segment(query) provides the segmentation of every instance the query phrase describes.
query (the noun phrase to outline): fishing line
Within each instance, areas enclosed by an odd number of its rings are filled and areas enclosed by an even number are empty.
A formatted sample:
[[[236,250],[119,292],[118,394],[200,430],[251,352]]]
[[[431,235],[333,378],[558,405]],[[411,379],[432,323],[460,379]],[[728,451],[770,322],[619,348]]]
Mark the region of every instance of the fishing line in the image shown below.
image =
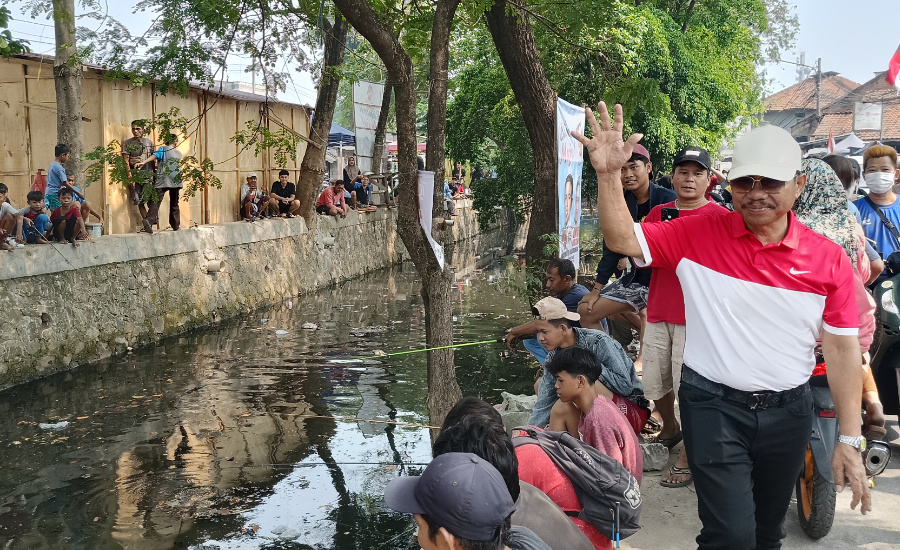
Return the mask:
[[[398,352],[346,359],[332,359],[327,362],[334,363],[343,363],[377,359],[394,356],[405,355],[430,351],[447,349],[481,345],[492,343],[501,343],[505,341],[503,338],[476,342],[460,343],[444,346],[417,349]]]

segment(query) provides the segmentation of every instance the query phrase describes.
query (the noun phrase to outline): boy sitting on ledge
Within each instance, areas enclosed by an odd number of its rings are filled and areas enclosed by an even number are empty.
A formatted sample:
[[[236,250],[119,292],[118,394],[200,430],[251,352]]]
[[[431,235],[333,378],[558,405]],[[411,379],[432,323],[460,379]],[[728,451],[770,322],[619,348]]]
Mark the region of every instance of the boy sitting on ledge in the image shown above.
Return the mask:
[[[557,380],[555,387],[561,406],[569,413],[564,416],[564,426],[555,426],[551,423],[550,429],[556,431],[564,430],[624,465],[639,482],[642,478],[643,456],[635,431],[613,401],[613,392],[599,381],[603,367],[596,354],[586,349],[574,346],[558,351],[545,367]]]
[[[45,211],[44,193],[38,190],[32,190],[27,195],[28,207],[18,210],[23,217],[23,236],[28,244],[47,244],[46,234],[47,230],[50,226],[50,220]]]
[[[73,198],[73,191],[67,187],[61,187],[58,194],[58,199],[61,206],[53,210],[50,217],[52,225],[52,232],[59,242],[63,244],[71,243],[74,247],[79,247],[78,238],[83,238],[88,241],[93,240],[87,233],[81,213],[80,208],[76,207]]]

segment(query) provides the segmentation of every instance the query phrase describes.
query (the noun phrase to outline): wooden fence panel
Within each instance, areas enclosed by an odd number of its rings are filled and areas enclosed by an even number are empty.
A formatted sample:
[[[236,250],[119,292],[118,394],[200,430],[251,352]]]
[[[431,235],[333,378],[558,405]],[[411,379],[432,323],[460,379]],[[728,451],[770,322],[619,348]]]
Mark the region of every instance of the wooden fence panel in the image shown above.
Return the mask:
[[[0,64],[0,181],[9,187],[9,199],[13,205],[19,208],[26,206],[26,197],[31,185],[29,162],[27,115],[24,67],[22,63],[4,62]]]

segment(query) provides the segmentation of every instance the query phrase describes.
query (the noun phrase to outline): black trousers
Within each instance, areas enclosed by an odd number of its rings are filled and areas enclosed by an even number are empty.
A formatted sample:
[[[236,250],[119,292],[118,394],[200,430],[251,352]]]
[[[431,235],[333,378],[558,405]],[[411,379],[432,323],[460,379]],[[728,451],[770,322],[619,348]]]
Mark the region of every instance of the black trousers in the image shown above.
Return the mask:
[[[789,403],[760,410],[753,410],[682,381],[678,395],[685,445],[698,499],[698,510],[703,526],[696,540],[699,549],[743,550],[764,549],[780,549],[785,533],[783,525],[797,479],[803,466],[813,420],[813,400],[810,392]]]
[[[149,203],[148,213],[146,218],[150,223],[154,225],[159,223],[159,212],[161,203],[166,193],[169,192],[169,222],[172,229],[177,231],[180,227],[180,207],[179,200],[180,188],[156,188],[158,195],[158,201]]]

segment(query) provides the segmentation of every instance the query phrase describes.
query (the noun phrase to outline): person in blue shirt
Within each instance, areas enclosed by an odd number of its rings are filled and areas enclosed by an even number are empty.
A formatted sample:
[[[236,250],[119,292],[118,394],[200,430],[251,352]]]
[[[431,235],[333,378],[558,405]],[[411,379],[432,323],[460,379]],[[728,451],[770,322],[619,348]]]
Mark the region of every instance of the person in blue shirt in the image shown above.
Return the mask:
[[[67,180],[66,172],[63,165],[69,160],[71,153],[70,148],[64,144],[57,144],[54,151],[55,160],[49,164],[48,172],[47,185],[45,195],[45,201],[49,209],[53,210],[61,206],[58,196],[60,187],[64,186]]]
[[[443,192],[445,205],[451,216],[456,216],[456,207],[453,199],[453,195],[450,189],[449,183],[445,181],[443,187]]]
[[[900,173],[897,166],[897,152],[893,147],[882,145],[875,145],[864,152],[863,177],[870,191],[869,196],[854,201],[860,215],[860,222],[867,238],[873,241],[882,258],[886,258],[896,251],[900,250],[900,202],[892,189]],[[878,211],[892,224],[893,229],[884,223]]]

